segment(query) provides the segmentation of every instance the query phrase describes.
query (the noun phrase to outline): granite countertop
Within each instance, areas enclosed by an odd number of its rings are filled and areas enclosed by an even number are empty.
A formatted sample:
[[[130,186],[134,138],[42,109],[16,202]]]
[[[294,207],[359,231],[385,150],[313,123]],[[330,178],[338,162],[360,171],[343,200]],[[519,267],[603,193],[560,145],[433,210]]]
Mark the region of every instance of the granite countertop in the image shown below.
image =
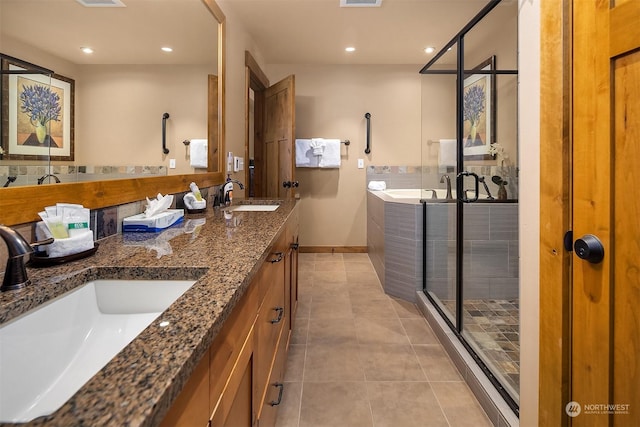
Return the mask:
[[[35,426],[153,426],[158,425],[221,328],[222,324],[244,292],[283,229],[285,223],[295,207],[295,201],[283,201],[275,212],[234,212],[235,227],[228,227],[220,209],[207,209],[205,214],[186,216],[183,223],[159,233],[127,233],[100,240],[97,252],[91,257],[58,266],[43,268],[27,268],[32,284],[25,289],[0,294],[0,324],[5,322],[88,281],[98,279],[193,279],[197,282],[91,379],[53,415],[39,418],[27,424]],[[171,321],[168,327],[159,327],[161,321]],[[205,221],[197,230],[196,224]]]

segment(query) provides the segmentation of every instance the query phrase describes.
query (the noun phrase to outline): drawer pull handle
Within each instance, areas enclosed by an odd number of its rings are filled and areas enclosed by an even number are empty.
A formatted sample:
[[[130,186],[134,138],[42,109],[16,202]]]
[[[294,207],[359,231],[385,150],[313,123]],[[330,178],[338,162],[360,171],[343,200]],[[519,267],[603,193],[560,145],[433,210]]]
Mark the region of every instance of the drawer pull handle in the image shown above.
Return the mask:
[[[279,388],[279,392],[277,401],[272,401],[268,404],[271,406],[276,406],[280,404],[282,400],[283,392],[284,388],[284,384],[282,383],[277,382],[273,384],[273,386]]]
[[[269,260],[270,263],[276,263],[282,261],[283,257],[284,257],[284,253],[282,252],[277,252],[273,255],[276,255],[276,258],[274,259]]]
[[[284,311],[284,308],[282,307],[276,307],[272,309],[278,312],[278,316],[276,319],[272,319],[270,322],[273,324],[275,324],[279,323],[282,319]]]

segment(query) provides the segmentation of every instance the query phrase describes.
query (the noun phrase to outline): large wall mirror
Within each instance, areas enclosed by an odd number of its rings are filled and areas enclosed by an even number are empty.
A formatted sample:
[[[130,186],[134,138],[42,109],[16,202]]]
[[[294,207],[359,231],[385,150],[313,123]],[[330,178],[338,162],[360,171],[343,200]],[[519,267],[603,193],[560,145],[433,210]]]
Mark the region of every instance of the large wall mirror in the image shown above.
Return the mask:
[[[181,191],[184,184],[194,180],[203,187],[223,182],[222,154],[224,150],[224,15],[214,0],[0,0],[0,53],[52,71],[54,75],[42,77],[50,80],[53,94],[57,89],[59,98],[73,99],[73,104],[64,106],[55,124],[66,128],[38,145],[35,130],[19,132],[14,115],[25,95],[15,93],[41,75],[18,71],[31,68],[11,59],[3,61],[2,116],[0,166],[0,223],[16,224],[36,219],[39,206],[25,207],[26,200],[54,197],[53,201],[82,202],[92,208],[142,199],[151,191]],[[207,167],[191,162],[195,147],[184,142],[198,139],[207,139]],[[45,173],[57,176],[39,182]],[[28,139],[34,148],[21,147]],[[90,47],[94,52],[88,55],[81,50]],[[65,88],[54,87],[58,82],[67,83]],[[3,187],[11,176],[17,177]],[[67,150],[61,153],[59,143]],[[170,53],[161,48],[172,48]]]

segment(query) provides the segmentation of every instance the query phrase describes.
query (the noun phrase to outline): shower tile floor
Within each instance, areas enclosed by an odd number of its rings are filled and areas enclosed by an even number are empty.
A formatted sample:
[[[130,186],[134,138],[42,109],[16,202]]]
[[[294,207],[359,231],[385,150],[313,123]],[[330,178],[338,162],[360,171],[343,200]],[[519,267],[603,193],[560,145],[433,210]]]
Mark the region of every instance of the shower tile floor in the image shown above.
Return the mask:
[[[383,291],[367,254],[319,254],[301,253],[299,259],[299,303],[286,368],[283,401],[278,412],[277,427],[391,427],[440,426],[444,427],[491,426],[490,421],[416,306],[387,296]]]
[[[467,341],[476,348],[483,357],[484,362],[494,368],[494,374],[505,381],[503,385],[512,389],[512,394],[517,395],[519,391],[520,373],[519,300],[505,300],[489,299],[487,300],[465,300],[463,306],[463,331],[467,331]],[[451,314],[455,312],[455,302],[451,300],[441,301]]]

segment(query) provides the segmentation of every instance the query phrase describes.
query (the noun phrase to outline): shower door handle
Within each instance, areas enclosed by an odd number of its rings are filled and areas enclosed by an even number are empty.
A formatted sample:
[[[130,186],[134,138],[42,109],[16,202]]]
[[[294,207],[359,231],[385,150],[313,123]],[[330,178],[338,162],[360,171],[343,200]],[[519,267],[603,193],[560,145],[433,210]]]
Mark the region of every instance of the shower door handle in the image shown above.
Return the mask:
[[[479,190],[479,178],[477,174],[472,172],[465,171],[458,174],[456,178],[456,185],[457,199],[463,202],[468,203],[476,202],[478,200]],[[463,189],[464,176],[472,176],[474,179],[474,190],[475,194],[473,198],[468,198],[467,195],[466,190]]]

